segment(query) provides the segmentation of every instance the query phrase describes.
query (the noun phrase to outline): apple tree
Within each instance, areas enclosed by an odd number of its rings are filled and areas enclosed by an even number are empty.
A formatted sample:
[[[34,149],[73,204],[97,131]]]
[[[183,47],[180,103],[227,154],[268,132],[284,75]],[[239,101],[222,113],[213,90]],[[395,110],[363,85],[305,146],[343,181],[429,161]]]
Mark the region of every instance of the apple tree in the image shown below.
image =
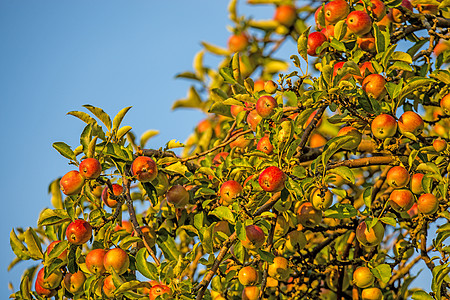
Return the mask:
[[[238,1],[232,0],[228,6],[232,33],[225,47],[203,42],[203,49],[194,57],[194,69],[176,76],[193,82],[186,98],[175,101],[173,108],[194,108],[207,114],[184,144],[172,139],[158,149],[146,149],[146,142],[157,132],[148,130],[139,140],[124,121],[129,106],[111,117],[99,107],[85,105],[83,111],[68,112],[86,124],[80,135],[80,146],[57,142],[52,145],[73,166],[73,170],[49,184],[52,207],[42,210],[35,228],[11,230],[10,245],[16,256],[10,267],[22,260],[33,260],[37,263],[24,271],[20,285],[10,297],[17,299],[321,299],[449,299],[450,288],[449,207],[449,181],[450,73],[447,69],[450,58],[450,2],[431,0],[294,1],[270,0],[249,0],[244,5],[265,5],[274,9],[273,19],[267,20],[238,15]],[[416,287],[418,262],[424,262],[424,272],[432,275],[432,281],[424,284],[431,293]],[[289,43],[297,46],[297,52],[288,57],[276,57],[281,46]],[[205,56],[212,54],[224,58],[217,68],[206,66]]]

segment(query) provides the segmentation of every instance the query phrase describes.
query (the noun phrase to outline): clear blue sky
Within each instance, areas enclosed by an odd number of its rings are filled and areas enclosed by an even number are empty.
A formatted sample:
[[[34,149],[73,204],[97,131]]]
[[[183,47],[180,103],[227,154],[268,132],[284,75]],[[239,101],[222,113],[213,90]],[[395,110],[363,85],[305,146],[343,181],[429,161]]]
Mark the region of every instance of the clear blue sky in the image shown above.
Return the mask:
[[[9,245],[9,233],[13,227],[36,226],[39,212],[51,203],[46,189],[50,182],[73,168],[51,146],[54,141],[63,141],[74,147],[79,146],[79,136],[85,123],[65,113],[74,110],[83,110],[82,104],[91,104],[102,108],[112,116],[125,106],[133,106],[122,124],[131,126],[138,137],[147,129],[159,129],[161,134],[149,142],[148,147],[158,148],[174,138],[183,142],[204,114],[191,110],[170,111],[174,100],[185,97],[190,82],[173,79],[177,73],[192,69],[192,58],[201,49],[200,41],[204,40],[224,47],[230,33],[226,30],[228,1],[222,0],[161,1],[125,0],[67,1],[52,0],[30,1],[4,0],[0,2],[0,116],[2,139],[0,152],[2,170],[1,174],[3,211],[0,229],[0,254],[0,297],[6,299],[10,294],[6,283],[12,282],[16,290],[22,273],[27,263],[21,263],[8,273],[5,269],[14,256]],[[271,7],[249,7],[241,1],[240,12],[268,19],[272,17],[273,11]],[[280,51],[279,55],[288,58],[296,49],[296,45],[292,44]],[[210,65],[216,67],[217,59],[209,56]]]

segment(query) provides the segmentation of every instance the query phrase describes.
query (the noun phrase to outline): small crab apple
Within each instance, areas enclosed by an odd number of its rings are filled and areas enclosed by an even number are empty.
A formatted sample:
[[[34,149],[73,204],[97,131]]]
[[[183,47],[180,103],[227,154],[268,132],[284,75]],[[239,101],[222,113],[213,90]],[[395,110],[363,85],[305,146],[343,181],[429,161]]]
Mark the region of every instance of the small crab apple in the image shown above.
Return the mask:
[[[433,141],[433,147],[435,150],[435,151],[439,153],[445,150],[446,150],[447,146],[447,142],[446,141],[441,139],[442,138],[438,138]]]
[[[370,74],[364,78],[362,85],[363,90],[371,97],[379,100],[385,96],[387,92],[385,86],[386,82],[383,76],[382,76],[378,74]]]
[[[142,182],[149,182],[153,180],[157,177],[158,171],[155,161],[151,158],[146,156],[137,156],[139,157],[135,158],[131,166],[132,172],[135,176],[138,181]]]
[[[259,226],[255,225],[249,225],[245,227],[246,234],[246,238],[242,243],[243,246],[248,249],[251,250],[259,249],[264,243],[266,238],[266,236],[264,232]]]
[[[63,176],[60,181],[60,187],[62,192],[66,195],[72,195],[79,194],[84,186],[85,180],[84,178],[78,171],[74,170],[70,171]]]
[[[333,0],[325,5],[324,8],[324,17],[327,24],[335,24],[339,21],[345,19],[348,15],[350,11],[350,8],[348,3],[344,0]]]
[[[35,282],[35,290],[37,294],[43,297],[50,298],[56,295],[57,294],[57,290],[55,289],[47,289],[41,286],[37,280]]]
[[[104,257],[107,251],[107,250],[99,248],[98,249],[94,249],[92,250],[87,254],[85,259],[86,267],[89,271],[90,272],[98,276],[102,274],[106,271],[103,262]]]
[[[102,168],[100,163],[97,159],[93,158],[87,158],[82,161],[81,162],[79,166],[79,173],[86,179],[95,179],[99,177],[102,171]]]
[[[251,266],[245,266],[239,270],[238,277],[239,282],[243,285],[246,286],[253,285],[257,284],[258,280],[258,273],[256,269]]]
[[[260,290],[261,289],[257,286],[246,286],[242,291],[241,299],[244,300],[257,300],[259,296]]]
[[[281,5],[276,8],[275,13],[273,19],[279,23],[287,27],[289,27],[293,25],[297,17],[297,15],[296,8],[292,5]]]
[[[181,185],[173,185],[168,191],[166,196],[167,202],[172,204],[175,208],[179,208],[183,207],[188,204],[190,197],[189,192]]]
[[[412,193],[409,189],[397,189],[393,191],[392,191],[389,198],[389,202],[392,208],[396,211],[400,213],[402,212],[406,212],[413,206],[414,202],[414,197]]]
[[[405,111],[400,117],[398,121],[398,125],[399,131],[403,134],[407,132],[417,136],[421,134],[424,128],[424,122],[421,116],[416,113],[412,111]]]
[[[375,43],[375,39],[373,35],[369,33],[363,36],[357,37],[357,43],[360,48],[364,51],[369,52],[375,52],[376,50]]]
[[[385,5],[382,0],[370,0],[372,6],[368,6],[366,7],[369,12],[370,10],[377,21],[378,21],[382,19],[386,16],[386,9]],[[361,0],[360,3],[364,2]]]
[[[367,34],[371,31],[372,27],[372,21],[370,16],[364,11],[354,11],[350,13],[349,13],[346,20],[346,23],[349,30],[351,32],[358,36],[362,36]]]
[[[390,169],[389,170],[386,176],[386,181],[388,185],[394,188],[401,188],[405,187],[408,183],[410,179],[410,176],[407,170],[402,166],[395,166]]]
[[[407,19],[407,17],[403,12],[396,8],[391,8],[389,14],[389,16],[392,21],[396,23],[402,23],[406,21]],[[413,7],[410,1],[408,0],[402,0],[401,6],[411,11],[413,11]]]
[[[66,236],[69,243],[76,245],[81,245],[85,243],[91,239],[92,235],[92,226],[86,221],[82,219],[77,219],[75,220],[69,224],[66,230]]]
[[[39,285],[44,288],[49,290],[57,288],[60,284],[63,278],[63,275],[60,269],[56,269],[53,271],[45,278],[44,268],[41,268],[38,273],[37,275],[37,279],[36,279]]]
[[[312,148],[316,148],[324,146],[327,142],[327,139],[319,133],[312,133],[309,140],[309,146]]]
[[[394,136],[397,130],[397,122],[394,117],[388,114],[380,114],[372,121],[371,125],[371,129],[372,133],[376,138],[381,139],[385,139]]]
[[[233,203],[236,197],[237,197],[241,194],[243,189],[240,183],[236,181],[232,180],[230,180],[225,182],[221,185],[220,192],[221,199],[220,201],[222,205],[229,205]]]
[[[115,208],[117,205],[117,201],[111,198],[111,197],[108,186],[106,186],[103,191],[102,193],[102,197],[101,197],[106,206],[110,207],[111,208]],[[114,196],[119,196],[121,195],[123,191],[123,187],[121,185],[117,184],[112,184],[113,192]]]
[[[379,288],[375,287],[370,287],[372,288],[366,288],[362,290],[361,295],[361,299],[364,300],[381,300],[383,299],[383,295],[381,290]]]
[[[373,226],[369,230],[365,221],[361,221],[363,222],[360,222],[356,230],[356,235],[357,239],[361,245],[368,247],[371,247],[376,246],[381,243],[382,240],[384,236],[384,228],[381,222],[377,221],[377,223]]]
[[[103,260],[103,264],[105,268],[106,271],[111,272],[112,269],[118,274],[120,275],[126,272],[128,268],[130,263],[129,258],[127,252],[120,248],[114,248],[109,250],[108,250],[104,256]]]
[[[352,139],[345,143],[342,147],[343,149],[348,150],[352,150],[357,148],[361,142],[362,138],[362,134],[355,128],[351,126],[346,126],[342,128],[341,128],[338,133],[337,135],[338,137],[343,136],[348,136],[352,137]]]
[[[271,96],[265,95],[260,97],[257,101],[256,106],[256,110],[259,115],[263,118],[267,118],[273,114],[275,109],[277,106],[277,101]]]
[[[329,189],[325,188],[317,188],[312,191],[310,198],[310,201],[314,207],[315,209],[324,211],[324,210],[328,209],[331,205],[333,200],[333,195]]]
[[[244,33],[238,33],[240,34],[235,34],[230,36],[228,40],[228,49],[232,52],[240,52],[245,50],[249,44],[249,40],[247,35]]]
[[[85,280],[86,282],[86,277],[84,273],[80,270],[73,274],[71,273],[66,273],[66,274],[64,278],[64,285],[67,291],[68,291],[73,294],[78,293],[83,287]]]
[[[306,227],[313,227],[317,225],[321,222],[322,218],[322,211],[318,210],[313,207],[312,203],[308,202],[304,202],[306,203],[301,204],[298,209],[297,212],[297,217],[298,223],[299,223]]]
[[[450,93],[449,93],[442,98],[440,102],[440,106],[442,110],[445,115],[450,115]]]
[[[257,150],[259,150],[267,154],[268,155],[272,154],[274,148],[270,141],[270,140],[269,136],[266,135],[259,140],[257,144]]]
[[[410,184],[410,188],[413,193],[417,195],[421,194],[425,191],[424,190],[422,186],[422,180],[424,176],[424,174],[420,173],[416,173],[411,176]]]
[[[254,109],[250,111],[247,116],[247,122],[252,130],[255,131],[256,131],[258,125],[261,121],[264,118],[259,115],[259,114],[256,109]]]
[[[162,295],[166,295],[170,297],[172,294],[172,292],[169,286],[162,284],[158,284],[151,287],[149,293],[149,300],[155,300],[158,296]]]
[[[258,179],[258,182],[262,189],[266,191],[267,192],[276,192],[281,191],[284,187],[284,183],[286,179],[286,176],[283,171],[279,168],[275,166],[270,166],[265,169],[260,175]]]
[[[425,193],[419,197],[417,201],[418,209],[422,214],[426,215],[433,214],[438,210],[439,206],[439,201],[436,196],[430,193]]]
[[[307,44],[307,54],[311,56],[316,56],[321,55],[316,52],[316,51],[323,43],[327,41],[327,38],[323,33],[319,32],[313,32],[309,34]]]
[[[374,283],[375,279],[375,277],[368,267],[362,266],[363,267],[358,267],[353,273],[353,283],[360,288],[366,288],[370,286]]]

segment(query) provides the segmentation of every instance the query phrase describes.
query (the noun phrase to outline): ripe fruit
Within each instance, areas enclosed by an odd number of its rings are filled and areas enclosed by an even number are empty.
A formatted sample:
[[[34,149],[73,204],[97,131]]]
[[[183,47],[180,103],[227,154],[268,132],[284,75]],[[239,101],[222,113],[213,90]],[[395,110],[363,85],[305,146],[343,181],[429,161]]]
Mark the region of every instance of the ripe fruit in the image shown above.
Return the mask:
[[[276,101],[272,96],[265,95],[260,97],[257,101],[256,106],[256,110],[259,115],[263,118],[267,118],[273,114],[274,110],[277,106],[277,102]]]
[[[314,208],[318,210],[322,210],[322,211],[327,209],[331,206],[333,199],[333,195],[329,189],[323,188],[316,188],[311,194],[310,201],[314,207]]]
[[[232,116],[236,118],[236,117],[240,112],[245,110],[245,107],[238,105],[231,105],[230,110],[230,111],[232,115]]]
[[[414,250],[410,245],[408,242],[403,239],[401,239],[397,241],[394,247],[394,255],[402,260],[407,260],[414,254]]]
[[[267,192],[276,192],[281,191],[284,187],[284,183],[286,179],[286,177],[283,171],[277,167],[275,166],[272,166],[268,167],[259,175],[258,182],[262,189],[266,191]]]
[[[58,240],[59,241],[54,241],[48,245],[46,252],[47,252],[47,255],[51,255],[50,254],[53,249],[60,241]],[[63,261],[67,261],[67,249],[65,249],[59,256],[58,254],[58,258],[62,260]]]
[[[83,187],[85,180],[83,176],[77,171],[73,170],[74,171],[70,171],[63,176],[60,181],[60,187],[62,192],[66,195],[72,195],[79,194],[81,191]]]
[[[82,219],[77,219],[69,224],[66,230],[66,236],[69,243],[76,245],[81,245],[85,243],[91,239],[92,235],[92,228],[90,224],[86,221]]]
[[[435,150],[435,151],[440,153],[441,152],[445,150],[446,150],[447,146],[447,142],[446,141],[441,139],[442,138],[438,138],[433,141],[433,147]]]
[[[410,188],[413,193],[417,195],[420,194],[422,194],[424,191],[422,185],[422,180],[424,176],[424,174],[420,173],[415,173],[411,178],[410,184]]]
[[[329,40],[330,41],[333,36],[334,38],[334,34],[335,26],[333,25],[328,25],[319,32],[323,33],[326,37],[328,41]]]
[[[409,213],[410,218],[412,218],[416,217],[419,213],[417,203],[414,203],[410,210],[408,210],[408,215]]]
[[[288,265],[288,260],[285,258],[280,256],[276,256],[278,257],[275,257],[272,264],[269,264],[268,271],[268,275],[271,277],[276,279],[280,281],[286,281],[290,275],[290,271]]]
[[[68,291],[73,294],[74,294],[80,291],[83,287],[86,277],[84,273],[80,270],[73,274],[69,273],[65,274],[64,281],[64,285],[67,290]]]
[[[115,272],[120,275],[124,273],[125,273],[128,268],[130,263],[128,255],[125,251],[120,248],[114,248],[112,249],[107,251],[105,255],[104,254],[103,264],[105,268],[106,271],[111,272],[111,269],[114,269]]]
[[[340,61],[340,62],[335,63],[333,67],[333,78],[338,74],[338,70],[342,68],[344,68],[343,67],[345,63],[344,61]],[[341,80],[348,80],[351,76],[351,74],[347,74],[343,76]]]
[[[450,115],[450,93],[449,93],[442,98],[440,102],[440,106],[445,115]]]
[[[399,9],[395,8],[391,8],[389,13],[390,19],[394,22],[398,23],[402,23],[406,21],[407,20],[407,16],[400,11]],[[413,7],[410,1],[408,0],[402,0],[401,6],[411,11],[413,11]]]
[[[116,289],[116,287],[114,284],[112,275],[108,275],[103,281],[103,286],[102,286],[104,294],[110,299],[114,297],[113,293]]]
[[[35,290],[37,294],[43,297],[51,298],[57,294],[57,291],[52,289],[47,289],[39,285],[38,281],[36,279],[35,284]]]
[[[221,164],[226,158],[229,154],[228,152],[221,152],[217,154],[216,154],[214,158],[213,159],[213,164],[217,166]]]
[[[363,267],[359,267],[354,271],[353,276],[353,283],[360,288],[366,288],[370,286],[374,283],[375,279],[374,275],[372,273],[368,267],[362,266]]]
[[[106,186],[103,191],[102,193],[102,197],[101,197],[106,206],[110,207],[111,208],[115,208],[117,205],[117,201],[111,198],[108,186]],[[121,195],[123,191],[123,187],[121,185],[117,184],[112,184],[113,192],[113,193],[115,196],[119,196]]]
[[[270,141],[269,136],[264,136],[258,141],[257,146],[257,150],[259,150],[267,154],[268,155],[272,154],[274,148]]]
[[[408,211],[413,205],[414,203],[414,197],[410,190],[406,189],[399,189],[391,192],[389,199],[389,202],[392,208],[399,213]]]
[[[364,300],[381,300],[383,299],[383,295],[381,290],[379,288],[373,287],[371,288],[366,288],[362,290],[361,295],[361,299]]]
[[[363,36],[357,38],[357,43],[360,48],[364,51],[369,52],[374,52],[376,51],[375,40],[374,36],[370,33]]]
[[[372,28],[372,21],[370,16],[364,11],[354,11],[350,13],[349,13],[346,20],[346,23],[349,30],[351,32],[358,36],[362,36],[370,32]]]
[[[306,227],[312,227],[317,225],[321,222],[322,218],[322,211],[318,210],[313,207],[312,203],[308,202],[306,202],[301,205],[300,206],[297,211],[297,218],[299,223]]]
[[[99,177],[102,171],[102,169],[101,165],[97,159],[93,158],[86,158],[80,163],[79,168],[79,172],[84,178],[89,179],[95,179]]]
[[[114,230],[115,231],[124,230],[129,233],[133,232],[133,228],[131,222],[126,220],[122,220],[120,226],[118,223],[116,226]]]
[[[385,81],[384,77],[378,74],[370,74],[363,80],[362,87],[365,92],[371,97],[379,100],[385,96],[387,92],[385,86],[386,81]]]
[[[378,221],[372,228],[368,229],[367,225],[365,221],[361,221],[363,222],[360,222],[356,230],[356,236],[358,241],[364,246],[368,247],[372,247],[377,245],[380,244],[384,236],[384,228],[381,222]]]
[[[380,21],[376,22],[377,26],[381,29],[379,30],[385,31],[391,28],[391,25],[392,21],[390,17],[390,14],[386,14]]]
[[[229,39],[228,40],[228,49],[232,52],[239,52],[244,51],[247,47],[249,43],[249,41],[247,36],[245,33],[241,33],[239,34],[231,35]]]
[[[391,115],[385,114],[380,114],[372,121],[371,125],[371,129],[372,133],[376,138],[381,139],[385,139],[394,136],[397,130],[397,121]]]
[[[390,169],[389,170],[386,176],[386,181],[391,187],[396,188],[400,188],[404,187],[408,184],[410,177],[410,176],[407,170],[402,166],[395,166]]]
[[[424,128],[424,122],[421,116],[416,113],[412,111],[405,111],[400,117],[398,121],[398,123],[399,131],[403,134],[407,132],[408,132],[416,136],[420,135],[422,132]]]
[[[136,178],[138,180],[142,182],[149,182],[153,180],[157,177],[158,171],[155,161],[151,158],[146,156],[137,156],[139,157],[135,158],[131,166],[132,172]]]
[[[221,204],[226,206],[231,204],[233,203],[235,198],[239,196],[242,192],[243,189],[239,182],[232,180],[230,180],[223,183],[220,189],[220,191],[221,201],[220,199]]]
[[[326,40],[327,42],[327,38],[323,33],[319,32],[313,32],[309,34],[307,44],[307,54],[311,56],[316,56],[321,55],[316,52],[316,51]]]
[[[249,146],[253,140],[252,138],[253,136],[240,135],[240,136],[233,141],[229,144],[231,148],[235,148],[235,147],[243,149]],[[237,129],[231,133],[231,137],[232,137],[241,132],[242,132],[242,129]]]
[[[273,19],[279,23],[287,27],[289,27],[293,25],[297,17],[297,15],[295,7],[291,5],[281,5],[276,8],[275,13]]]
[[[104,266],[103,263],[104,257],[107,251],[104,249],[92,249],[86,256],[85,261],[87,269],[92,273],[98,276],[102,274],[106,271]]]
[[[349,5],[347,1],[341,0],[333,0],[325,5],[324,8],[324,16],[327,24],[335,24],[339,21],[345,19],[348,15],[350,11],[350,9]]]
[[[264,90],[265,82],[264,80],[260,79],[259,79],[254,82],[254,86],[253,91],[256,92]],[[247,102],[246,105],[248,104]]]
[[[167,295],[170,297],[172,294],[171,288],[166,285],[161,284],[157,284],[157,285],[152,286],[149,293],[149,300],[155,300],[158,296],[166,294]]]
[[[262,119],[262,118],[255,109],[254,109],[250,111],[247,116],[247,122],[253,131],[256,131],[258,125]]]
[[[383,1],[379,0],[370,0],[370,1],[372,5],[371,7],[369,6],[366,7],[368,11],[371,11],[376,20],[380,20],[384,18],[386,14],[386,9],[384,4]]]
[[[245,286],[254,285],[258,283],[258,273],[256,269],[251,266],[247,266],[240,269],[238,274],[238,278],[240,283]]]
[[[167,202],[172,204],[175,208],[179,208],[183,207],[188,204],[190,197],[189,193],[183,186],[179,185],[173,185],[168,191],[166,196]]]
[[[36,279],[39,285],[44,288],[49,290],[57,288],[60,284],[62,280],[63,276],[63,275],[60,269],[55,269],[52,273],[48,274],[47,278],[44,278],[44,268],[41,268],[38,273],[37,275],[37,279]]]
[[[450,48],[450,44],[445,40],[440,40],[436,46],[435,46],[433,50],[433,54],[437,57],[443,52],[449,50]]]
[[[327,142],[327,139],[320,134],[318,133],[314,133],[310,136],[309,143],[309,147],[314,148],[320,147],[324,146]]]
[[[352,137],[352,139],[345,143],[342,147],[343,149],[350,150],[356,149],[359,145],[361,143],[362,135],[356,128],[349,126],[347,126],[340,129],[337,135],[338,137],[341,136],[348,136]]]
[[[367,75],[374,74],[375,72],[375,70],[371,62],[370,61],[366,61],[368,62],[365,62],[359,66],[361,76],[355,76],[356,79],[362,82],[362,80],[366,77],[366,73]]]
[[[438,210],[439,206],[439,202],[437,198],[433,194],[429,193],[425,193],[419,197],[417,201],[418,209],[420,212],[426,215],[432,214],[436,212]]]
[[[245,227],[246,234],[246,238],[243,242],[242,240],[242,245],[246,248],[250,250],[254,250],[259,248],[264,244],[266,236],[262,229],[259,226],[255,225],[249,225]]]
[[[257,300],[259,295],[260,289],[258,286],[247,286],[243,289],[241,297],[242,299],[243,300]]]

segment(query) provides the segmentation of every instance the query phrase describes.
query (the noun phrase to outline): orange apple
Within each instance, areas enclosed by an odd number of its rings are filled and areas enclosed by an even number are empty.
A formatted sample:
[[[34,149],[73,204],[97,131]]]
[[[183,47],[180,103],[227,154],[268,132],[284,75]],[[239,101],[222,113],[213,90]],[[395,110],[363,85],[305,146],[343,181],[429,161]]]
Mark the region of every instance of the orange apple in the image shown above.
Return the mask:
[[[319,133],[312,133],[309,140],[309,146],[312,148],[316,148],[324,146],[327,142],[327,139],[324,137]]]
[[[352,137],[352,139],[345,143],[342,147],[343,149],[348,150],[352,150],[357,148],[361,142],[362,138],[362,134],[355,128],[351,126],[346,126],[342,128],[341,128],[338,133],[337,135],[338,137],[343,136],[348,136]]]
[[[361,245],[368,247],[371,247],[376,246],[380,244],[384,236],[384,228],[381,222],[378,221],[374,226],[369,229],[368,229],[367,225],[365,221],[361,221],[358,226],[356,230],[356,236]]]
[[[83,289],[84,281],[85,283],[86,278],[85,274],[80,270],[73,274],[67,272],[64,278],[64,285],[67,291],[68,291],[73,294],[77,293]]]
[[[63,176],[60,181],[60,187],[62,192],[66,195],[75,195],[80,193],[84,185],[85,181],[84,177],[78,172],[78,171],[74,170],[70,171]]]
[[[90,272],[98,276],[102,274],[106,271],[104,266],[103,263],[104,257],[107,251],[104,249],[99,249],[94,249],[92,250],[87,254],[85,259],[86,267]]]
[[[106,206],[110,207],[111,208],[115,208],[117,205],[117,201],[111,198],[108,186],[106,186],[103,191],[102,193],[102,197],[101,197]],[[121,185],[117,184],[112,184],[113,192],[113,193],[115,196],[119,196],[121,195],[123,191],[123,187]]]
[[[367,95],[378,100],[382,99],[387,93],[385,86],[386,82],[383,76],[382,76],[378,74],[370,74],[364,78],[362,85],[363,90],[367,93]]]
[[[226,206],[231,204],[234,202],[235,198],[240,196],[242,192],[243,189],[239,182],[232,180],[230,180],[225,182],[221,185],[220,192],[219,191],[221,198],[220,203]]]
[[[385,139],[394,136],[397,130],[397,121],[391,115],[385,114],[380,114],[372,121],[371,125],[371,129],[372,133],[376,138],[381,139]]]
[[[170,297],[172,294],[171,288],[166,285],[162,284],[158,284],[153,286],[152,286],[149,293],[149,300],[155,300],[158,296],[163,295],[167,295]]]
[[[58,240],[56,241],[54,241],[48,245],[46,252],[47,252],[47,255],[51,255],[50,254],[53,249],[60,241]],[[63,261],[67,261],[67,249],[63,251],[63,252],[57,257]]]
[[[438,138],[433,141],[433,147],[435,150],[435,151],[439,153],[447,149],[447,143],[446,141],[441,139],[442,138]]]
[[[249,41],[248,36],[244,33],[238,33],[240,34],[235,34],[230,36],[228,40],[228,49],[232,52],[240,52],[244,51],[247,47],[249,43]]]
[[[256,106],[256,110],[259,115],[263,118],[267,118],[271,116],[274,112],[275,108],[277,107],[277,103],[275,99],[271,96],[267,95],[262,95],[257,101]]]
[[[277,192],[283,190],[285,181],[286,180],[286,176],[283,171],[279,168],[275,166],[271,166],[269,167],[268,167],[259,175],[258,182],[262,189],[266,191],[267,192]]]
[[[346,22],[348,30],[358,36],[362,36],[367,34],[371,31],[372,27],[372,21],[370,16],[364,11],[354,11],[350,13],[349,13],[347,17]]]
[[[371,288],[366,288],[362,290],[361,295],[361,299],[364,300],[381,300],[383,299],[383,295],[381,290],[379,288],[373,287]]]
[[[56,269],[45,278],[44,277],[44,268],[41,268],[38,273],[37,275],[37,279],[36,279],[39,285],[45,289],[51,290],[57,288],[60,284],[63,278],[63,275],[60,269]]]
[[[440,102],[440,106],[442,110],[445,115],[450,115],[450,93],[449,93],[442,98]]]
[[[362,266],[363,267],[359,267],[354,271],[353,276],[353,283],[360,288],[366,288],[370,286],[374,283],[375,279],[375,277],[372,273],[368,267]]]
[[[256,109],[254,109],[250,111],[247,116],[247,122],[252,130],[255,131],[256,131],[258,125],[261,121],[263,118],[258,113]]]
[[[296,8],[292,5],[281,5],[276,8],[275,13],[273,19],[279,23],[287,27],[289,27],[293,25],[297,17],[297,15]]]
[[[257,144],[257,150],[259,150],[269,155],[272,154],[274,148],[270,141],[270,140],[269,136],[266,135],[259,140]]]
[[[397,23],[402,23],[406,21],[407,20],[407,16],[397,8],[391,8],[389,14],[390,19],[394,22]],[[410,1],[408,0],[402,0],[401,6],[411,11],[413,11],[413,7]]]
[[[400,188],[405,187],[408,183],[410,179],[410,176],[407,170],[402,166],[395,166],[390,169],[389,170],[386,176],[386,181],[388,185],[394,188]]]
[[[416,113],[412,111],[405,111],[400,117],[398,121],[398,125],[399,131],[403,134],[407,132],[408,132],[416,136],[420,135],[422,132],[424,128],[424,122],[421,116]]]
[[[411,191],[407,189],[397,189],[393,191],[392,191],[389,198],[389,202],[392,208],[396,211],[400,213],[403,212],[407,212],[413,206],[414,202],[414,197]]]
[[[79,173],[86,179],[95,179],[99,177],[102,171],[102,168],[100,163],[97,159],[93,158],[86,158],[80,163],[79,168]]]
[[[91,239],[92,235],[92,226],[86,221],[82,219],[77,219],[69,224],[66,230],[66,236],[69,243],[76,245],[81,245],[85,243]]]
[[[241,297],[242,300],[257,300],[259,296],[260,290],[261,289],[257,286],[247,286],[243,289]]]
[[[297,219],[299,223],[306,227],[313,227],[317,225],[321,222],[322,218],[322,211],[318,210],[313,207],[312,203],[308,202],[306,202],[301,205],[300,206],[297,211]]]
[[[425,193],[418,198],[417,203],[418,209],[422,214],[426,215],[433,214],[438,210],[439,206],[439,201],[436,196],[430,193]]]
[[[113,268],[115,272],[120,275],[126,272],[128,268],[130,263],[129,258],[127,252],[123,250],[120,248],[114,248],[109,250],[108,250],[104,256],[103,260],[103,264],[105,268],[106,271],[110,272]]]
[[[273,263],[269,264],[268,271],[268,275],[273,278],[280,281],[286,281],[288,278],[290,274],[289,263],[287,259],[281,256],[276,256],[273,261]]]
[[[57,290],[53,289],[47,289],[39,285],[38,281],[36,279],[35,284],[35,290],[37,294],[43,297],[50,298],[56,295],[57,294]]]
[[[258,283],[258,273],[256,269],[251,266],[245,266],[239,270],[238,277],[239,282],[243,285],[245,286],[254,285]]]
[[[137,156],[139,157],[135,158],[132,164],[131,168],[132,172],[138,181],[143,182],[148,182],[152,181],[157,178],[158,170],[155,162],[152,158],[145,156]]]

